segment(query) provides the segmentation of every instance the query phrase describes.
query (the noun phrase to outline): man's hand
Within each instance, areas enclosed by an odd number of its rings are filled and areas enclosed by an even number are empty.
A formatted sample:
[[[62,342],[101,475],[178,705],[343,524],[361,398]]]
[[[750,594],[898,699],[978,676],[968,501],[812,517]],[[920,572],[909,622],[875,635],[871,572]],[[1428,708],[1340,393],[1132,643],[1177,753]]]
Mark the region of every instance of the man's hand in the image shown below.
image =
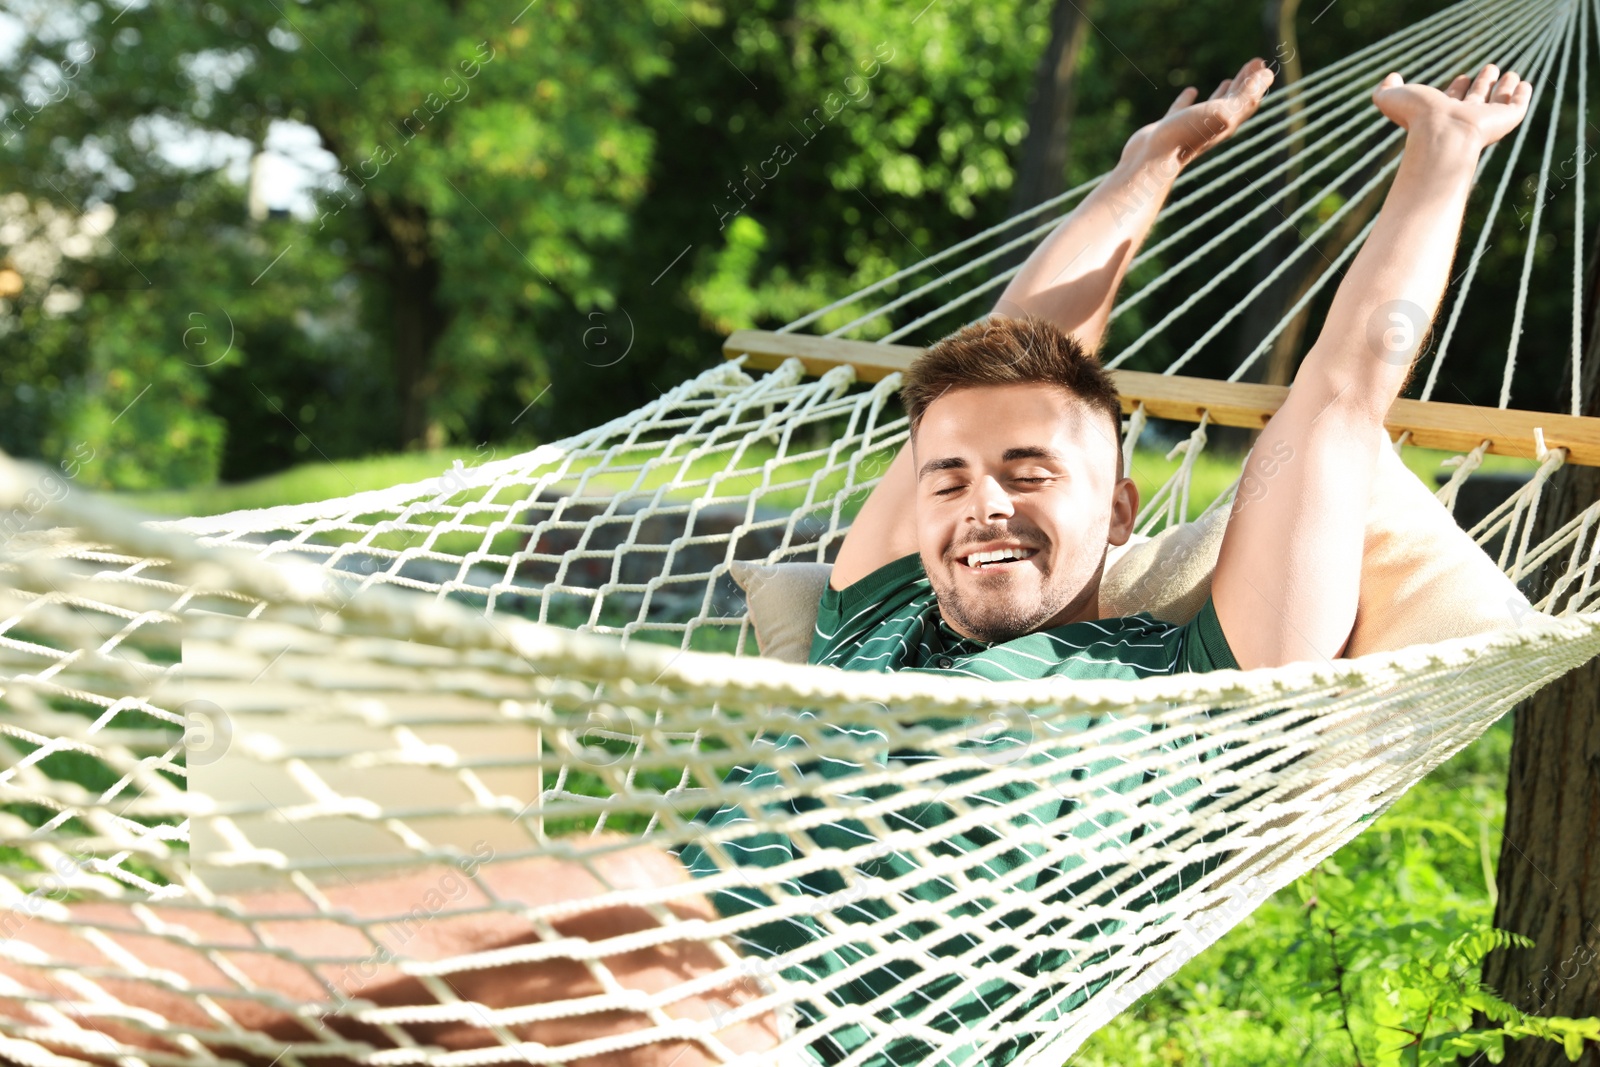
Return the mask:
[[[1138,129],[1127,142],[1118,164],[1041,245],[1032,253],[996,303],[995,312],[1012,316],[1035,315],[1052,321],[1092,353],[1097,350],[1105,332],[1114,298],[1130,263],[1143,242],[1183,166],[1228,137],[1257,110],[1275,75],[1259,57],[1244,64],[1233,78],[1224,79],[1206,102],[1195,104],[1197,91],[1185,88],[1163,118]]]
[[[1233,78],[1224,79],[1206,101],[1197,104],[1198,90],[1193,87],[1184,88],[1163,119],[1139,129],[1130,139],[1124,153],[1150,153],[1159,158],[1176,160],[1180,165],[1187,164],[1234,133],[1256,111],[1276,75],[1259,57],[1246,62]]]
[[[1523,82],[1514,71],[1501,76],[1495,64],[1487,64],[1473,79],[1464,74],[1457,77],[1445,92],[1423,84],[1407,84],[1399,73],[1390,73],[1373,92],[1373,101],[1385,116],[1409,132],[1432,133],[1442,131],[1466,132],[1480,149],[1494,143],[1516,128],[1525,117],[1532,95],[1532,83]]]

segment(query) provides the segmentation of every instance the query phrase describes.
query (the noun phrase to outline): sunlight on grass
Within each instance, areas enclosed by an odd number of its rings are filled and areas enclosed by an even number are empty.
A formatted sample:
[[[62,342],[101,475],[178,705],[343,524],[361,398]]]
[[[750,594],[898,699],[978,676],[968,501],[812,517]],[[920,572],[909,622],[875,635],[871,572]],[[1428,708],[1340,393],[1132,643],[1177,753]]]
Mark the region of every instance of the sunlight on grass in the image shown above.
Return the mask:
[[[136,509],[163,516],[207,516],[238,510],[309,503],[441,476],[457,458],[470,465],[476,458],[471,448],[462,446],[446,449],[377,455],[365,458],[301,464],[274,474],[245,482],[202,487],[117,494],[119,500]]]
[[[551,495],[580,493],[587,498],[604,498],[620,492],[651,494],[665,487],[664,498],[675,500],[703,499],[736,504],[761,488],[759,504],[763,509],[794,510],[830,499],[846,481],[842,467],[811,481],[827,464],[825,446],[800,446],[776,464],[776,447],[768,442],[746,443],[733,472],[727,468],[740,442],[729,440],[699,455],[681,455],[673,462],[649,463],[660,456],[660,447],[652,442],[609,460],[604,471],[597,470],[598,456],[574,462],[569,475],[551,487]],[[196,488],[119,494],[119,500],[139,510],[162,516],[207,516],[238,510],[307,503],[441,477],[458,458],[470,469],[479,457],[463,446],[439,450],[378,455],[361,459],[306,463],[253,481]],[[1194,517],[1239,476],[1239,456],[1206,451],[1199,456],[1193,472],[1189,516]],[[1181,464],[1181,455],[1169,459],[1162,449],[1137,449],[1130,473],[1139,489],[1141,502],[1148,502]],[[1403,451],[1404,462],[1432,491],[1437,488],[1436,476],[1450,474],[1441,464],[1452,453],[1409,447]],[[436,546],[443,552],[453,543],[466,552],[480,545],[486,526],[468,521],[462,534],[444,534]],[[1484,472],[1531,473],[1538,465],[1532,460],[1490,455],[1479,469]],[[486,498],[486,489],[479,488],[456,495],[445,502],[453,508]],[[853,517],[865,497],[857,495],[841,508],[846,522]]]

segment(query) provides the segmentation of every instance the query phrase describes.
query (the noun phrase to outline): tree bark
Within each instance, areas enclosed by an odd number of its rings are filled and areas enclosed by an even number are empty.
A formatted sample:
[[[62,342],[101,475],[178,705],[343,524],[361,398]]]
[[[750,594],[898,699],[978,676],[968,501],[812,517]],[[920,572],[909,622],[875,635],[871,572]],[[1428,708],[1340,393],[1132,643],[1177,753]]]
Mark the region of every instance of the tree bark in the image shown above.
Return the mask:
[[[436,348],[448,325],[448,312],[439,299],[441,268],[429,238],[427,209],[412,203],[380,203],[376,197],[368,197],[375,233],[387,254],[385,268],[392,335],[390,339],[399,419],[398,436],[402,448],[437,447],[443,444],[430,422],[430,402],[438,387]]]
[[[1503,844],[1497,874],[1498,897],[1494,925],[1533,938],[1535,947],[1492,953],[1484,963],[1483,979],[1505,999],[1524,1011],[1543,1016],[1587,1016],[1600,1013],[1600,660],[1592,660],[1536,694],[1515,711]],[[1569,466],[1559,471],[1547,486],[1535,537],[1547,537],[1600,496],[1600,468]],[[1595,344],[1594,320],[1600,296],[1595,261],[1590,262],[1585,300],[1581,414],[1600,417],[1600,347]],[[1506,1067],[1566,1067],[1569,1063],[1557,1042],[1525,1039],[1507,1044]],[[1581,1067],[1600,1067],[1600,1050],[1590,1045],[1578,1062]],[[1544,590],[1554,578],[1546,569]]]
[[[395,384],[398,419],[396,442],[401,448],[438,447],[444,443],[429,417],[429,403],[437,389],[436,347],[449,324],[450,313],[440,299],[441,267],[429,234],[429,215],[422,205],[392,199],[387,193],[362,183],[352,183],[362,190],[362,221],[386,258],[373,272],[384,279],[389,305],[391,364]],[[343,163],[346,173],[355,162],[328,122],[312,121],[325,149]],[[330,210],[329,217],[336,217],[344,206]]]
[[[1065,168],[1069,149],[1068,137],[1076,99],[1075,86],[1077,70],[1089,27],[1088,11],[1094,0],[1056,0],[1051,11],[1051,37],[1036,69],[1028,116],[1028,128],[1012,198],[1012,214],[1030,208],[1066,190]]]

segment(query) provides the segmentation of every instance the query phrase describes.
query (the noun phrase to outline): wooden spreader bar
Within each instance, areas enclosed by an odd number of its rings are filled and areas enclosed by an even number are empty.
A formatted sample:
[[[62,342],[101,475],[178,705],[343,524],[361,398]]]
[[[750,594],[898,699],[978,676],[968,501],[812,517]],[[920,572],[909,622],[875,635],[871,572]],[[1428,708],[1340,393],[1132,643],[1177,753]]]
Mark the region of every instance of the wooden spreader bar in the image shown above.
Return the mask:
[[[1536,430],[1541,430],[1546,448],[1566,448],[1569,463],[1600,467],[1600,418],[1439,402],[1400,399],[1392,406],[1385,424],[1393,438],[1409,431],[1410,443],[1423,447],[1465,453],[1488,440],[1490,453],[1527,458],[1538,458]],[[1131,412],[1141,401],[1151,417],[1197,422],[1207,410],[1214,425],[1261,428],[1288,396],[1285,387],[1114,369],[1111,373],[1121,394],[1124,412]],[[853,365],[859,380],[873,382],[907,369],[922,348],[742,329],[729,336],[722,347],[726,359],[748,356],[746,366],[769,370],[792,358],[800,359],[808,374],[818,375],[838,365]]]

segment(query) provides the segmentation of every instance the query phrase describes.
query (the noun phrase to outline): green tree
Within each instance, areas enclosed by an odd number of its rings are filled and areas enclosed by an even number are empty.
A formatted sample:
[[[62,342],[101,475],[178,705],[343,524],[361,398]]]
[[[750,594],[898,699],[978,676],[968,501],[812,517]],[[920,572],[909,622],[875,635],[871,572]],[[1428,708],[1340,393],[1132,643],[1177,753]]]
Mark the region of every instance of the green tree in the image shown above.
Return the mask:
[[[330,458],[411,444],[561,436],[622,413],[715,361],[721,336],[739,326],[775,326],[1007,217],[1027,135],[1029,90],[1051,37],[1050,0],[943,0],[907,6],[880,0],[703,0],[616,7],[552,0],[509,12],[466,0],[270,5],[185,0],[118,11],[83,1],[5,0],[28,30],[8,73],[0,163],[11,188],[74,213],[103,202],[117,211],[107,242],[52,283],[85,294],[77,311],[44,311],[48,286],[35,285],[0,312],[0,405],[15,413],[5,446],[37,451],[70,436],[65,412],[104,409],[82,426],[124,427],[129,401],[162,428],[193,422],[179,438],[222,453],[209,465],[231,479],[322,454]],[[1262,48],[1259,0],[1154,0],[1093,8],[1078,60],[1067,184],[1106,170],[1135,126],[1163,112],[1183,84],[1210,85]],[[311,219],[251,219],[239,177],[213,156],[180,166],[163,157],[159,137],[179,132],[249,156],[279,119],[314,127],[338,166]],[[1493,317],[1513,297],[1520,247],[1493,245],[1454,346],[1448,399],[1487,399],[1499,381]],[[1437,0],[1343,0],[1289,46],[1310,72],[1438,8]],[[1248,269],[1229,279],[1139,358],[1159,367],[1244,298],[1255,277]],[[1198,372],[1227,373],[1262,315],[1236,323],[1191,365]],[[234,353],[210,367],[181,341],[201,320],[235,339]],[[1528,329],[1561,317],[1559,287],[1533,286]],[[928,341],[985,309],[981,300],[923,326],[907,340]],[[1118,320],[1112,350],[1149,325],[1155,301]],[[186,461],[162,474],[153,458],[146,482],[189,477],[207,466]],[[119,446],[136,466],[155,440],[130,430]],[[171,358],[187,385],[142,392]],[[861,323],[855,334],[868,338],[909,322],[909,313]],[[65,82],[50,79],[73,47],[93,53]],[[1536,406],[1553,378],[1532,376],[1515,399]],[[1254,253],[1261,232],[1241,233],[1223,255]],[[1563,259],[1561,237],[1538,248],[1540,269]],[[1327,294],[1312,303],[1306,329],[1313,333]]]
[[[220,443],[225,410],[234,430],[275,420],[297,426],[325,355],[353,347],[349,369],[377,371],[388,401],[358,383],[325,396],[344,403],[295,438],[333,439],[332,416],[357,425],[364,450],[470,433],[471,414],[491,395],[524,408],[550,382],[540,333],[578,308],[614,304],[610,275],[650,154],[650,135],[632,116],[638,86],[663,70],[648,6],[584,14],[584,5],[553,0],[510,15],[485,3],[315,6],[180,2],[116,11],[99,4],[11,4],[27,33],[11,65],[1,153],[9,187],[75,212],[109,204],[117,219],[99,251],[12,303],[7,343],[44,346],[30,374],[70,395],[67,436],[132,424],[125,443],[133,466],[112,479],[126,485],[204,477],[206,463],[137,460],[154,426],[171,427],[203,453]],[[320,197],[315,219],[253,221],[217,153],[197,164],[177,165],[173,145],[240,146],[247,157],[286,118],[312,126],[339,165]],[[213,335],[229,321],[237,359],[183,360],[199,313]],[[51,288],[70,288],[85,297],[76,313],[35,312]],[[286,362],[300,372],[281,398],[262,383]],[[246,432],[236,447],[250,450],[265,435]]]

